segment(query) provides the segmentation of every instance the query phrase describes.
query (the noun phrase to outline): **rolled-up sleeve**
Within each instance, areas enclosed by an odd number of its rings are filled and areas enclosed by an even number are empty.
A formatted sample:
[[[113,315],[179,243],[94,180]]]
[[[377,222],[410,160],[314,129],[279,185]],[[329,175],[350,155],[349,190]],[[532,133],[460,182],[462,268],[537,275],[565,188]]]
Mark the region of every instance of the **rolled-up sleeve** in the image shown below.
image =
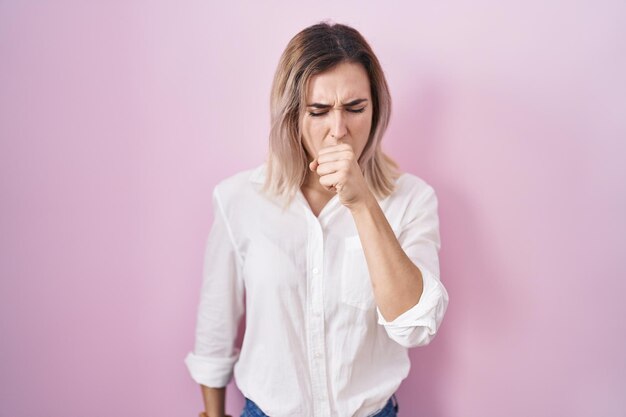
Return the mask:
[[[187,354],[185,362],[193,380],[200,384],[210,387],[224,387],[231,381],[235,364],[239,356],[239,348],[234,346],[240,321],[244,311],[244,287],[242,278],[240,257],[216,187],[212,196],[214,217],[205,248],[201,292],[197,315],[194,351]]]
[[[403,227],[398,240],[406,254],[420,270],[423,280],[423,292],[417,304],[397,317],[392,321],[386,321],[377,306],[378,324],[383,325],[389,337],[406,348],[427,345],[433,339],[439,328],[443,319],[449,300],[448,294],[440,279],[438,253],[441,246],[439,230],[438,209],[438,201],[433,187],[427,186],[425,191],[414,201],[410,203],[407,209],[408,221]]]

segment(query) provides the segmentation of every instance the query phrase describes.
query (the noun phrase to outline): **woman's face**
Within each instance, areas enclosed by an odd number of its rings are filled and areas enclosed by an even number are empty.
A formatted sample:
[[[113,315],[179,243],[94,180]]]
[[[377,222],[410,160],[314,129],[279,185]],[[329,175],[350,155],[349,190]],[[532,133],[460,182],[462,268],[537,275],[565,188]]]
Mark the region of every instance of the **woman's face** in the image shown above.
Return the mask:
[[[339,140],[352,146],[355,156],[358,160],[367,142],[371,128],[373,111],[372,107],[369,78],[363,66],[357,63],[344,62],[324,72],[311,77],[308,84],[306,106],[304,113],[301,119],[302,135],[302,142],[310,161],[317,157],[320,149],[337,144]]]

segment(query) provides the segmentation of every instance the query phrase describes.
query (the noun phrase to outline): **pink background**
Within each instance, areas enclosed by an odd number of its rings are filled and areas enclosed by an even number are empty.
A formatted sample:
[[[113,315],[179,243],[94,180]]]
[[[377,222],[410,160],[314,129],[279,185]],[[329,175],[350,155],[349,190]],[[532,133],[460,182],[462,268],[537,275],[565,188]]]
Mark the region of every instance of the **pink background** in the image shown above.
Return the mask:
[[[390,2],[383,7],[361,1],[245,4],[189,2],[0,1],[0,416],[196,416],[202,407],[199,387],[191,380],[182,360],[193,344],[203,247],[212,220],[211,189],[221,178],[262,163],[267,149],[269,86],[280,54],[295,32],[326,17],[354,26],[365,35],[383,63],[394,100],[394,113],[384,146],[405,170],[421,176],[435,187],[440,201],[442,279],[450,292],[450,306],[440,332],[431,345],[411,350],[413,370],[398,393],[401,416],[463,417],[626,416],[625,222],[626,204],[626,4],[622,1],[559,2]],[[232,382],[228,391],[227,411],[238,417],[243,399]]]

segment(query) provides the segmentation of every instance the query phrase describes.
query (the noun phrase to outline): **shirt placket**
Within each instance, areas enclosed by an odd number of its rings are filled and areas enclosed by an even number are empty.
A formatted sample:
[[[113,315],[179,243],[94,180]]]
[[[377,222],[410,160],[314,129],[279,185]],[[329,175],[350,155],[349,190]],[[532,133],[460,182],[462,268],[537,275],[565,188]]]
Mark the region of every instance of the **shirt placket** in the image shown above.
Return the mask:
[[[323,230],[318,219],[307,209],[308,236],[307,255],[307,282],[308,286],[307,309],[307,325],[308,351],[314,412],[314,417],[330,417],[330,406],[328,396],[325,341],[324,304],[324,284],[323,280],[324,262],[324,241]]]

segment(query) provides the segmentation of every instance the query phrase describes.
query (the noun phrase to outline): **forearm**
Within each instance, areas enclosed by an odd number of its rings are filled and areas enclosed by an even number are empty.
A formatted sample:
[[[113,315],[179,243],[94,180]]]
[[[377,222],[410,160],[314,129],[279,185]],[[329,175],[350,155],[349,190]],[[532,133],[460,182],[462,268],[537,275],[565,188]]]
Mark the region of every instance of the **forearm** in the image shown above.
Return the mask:
[[[411,261],[403,250],[376,199],[372,196],[360,205],[351,209],[354,220],[361,240],[368,266],[376,303],[386,321],[392,321],[401,314],[417,304],[423,291],[423,281],[420,269]]]
[[[226,387],[218,388],[213,388],[202,385],[200,385],[205,408],[205,412],[208,417],[225,417],[225,405]]]

